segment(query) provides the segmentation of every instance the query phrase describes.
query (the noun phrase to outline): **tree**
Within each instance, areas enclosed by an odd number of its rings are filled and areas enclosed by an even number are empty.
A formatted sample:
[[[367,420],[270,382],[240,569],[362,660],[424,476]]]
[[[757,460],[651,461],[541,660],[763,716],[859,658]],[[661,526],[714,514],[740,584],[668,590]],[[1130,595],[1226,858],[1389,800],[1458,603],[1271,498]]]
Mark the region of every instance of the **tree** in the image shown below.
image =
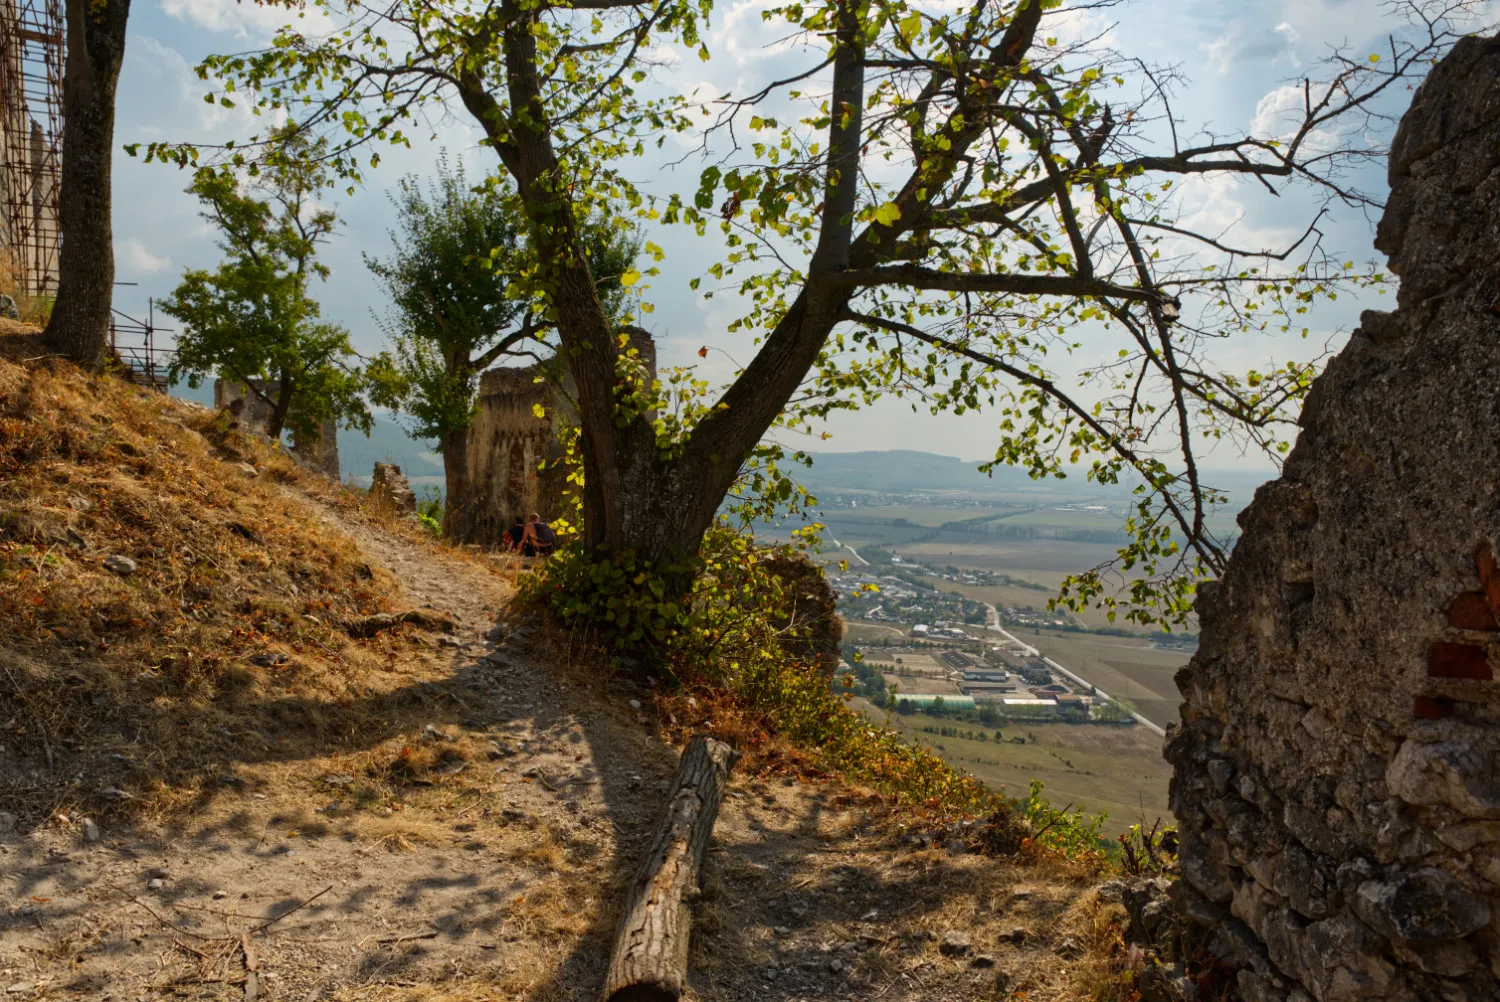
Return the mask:
[[[451,539],[469,538],[470,479],[467,460],[467,436],[474,416],[479,374],[503,359],[529,356],[538,361],[550,353],[546,337],[553,324],[539,316],[527,279],[535,269],[528,263],[513,190],[499,182],[471,188],[461,166],[451,169],[444,157],[426,193],[415,177],[403,178],[392,198],[400,219],[399,230],[391,234],[396,250],[387,260],[365,255],[366,264],[388,289],[391,307],[384,324],[392,347],[369,366],[374,402],[412,417],[408,430],[414,437],[437,438],[445,467],[444,534]],[[627,291],[618,278],[632,267],[640,245],[629,229],[619,229],[602,220],[582,226],[591,267],[610,315],[619,314]]]
[[[708,0],[505,0],[437,6],[417,0],[376,7],[361,0],[320,0],[344,28],[318,40],[287,29],[266,52],[209,58],[201,68],[268,112],[285,111],[311,130],[343,130],[328,162],[357,178],[364,146],[408,141],[402,125],[430,105],[457,100],[471,114],[517,187],[537,265],[537,282],[580,395],[586,543],[669,565],[692,556],[743,464],[777,423],[793,427],[885,392],[901,392],[938,409],[998,408],[1002,437],[995,459],[1047,477],[1085,459],[1097,481],[1137,477],[1143,494],[1121,562],[1141,573],[1126,598],[1144,618],[1186,616],[1197,580],[1221,567],[1226,547],[1206,518],[1218,496],[1197,470],[1199,438],[1233,436],[1275,453],[1316,368],[1301,364],[1239,374],[1213,363],[1216,340],[1297,323],[1297,314],[1322,298],[1381,278],[1350,269],[1322,243],[1316,212],[1302,238],[1280,248],[1236,247],[1221,234],[1196,232],[1161,208],[1163,196],[1185,178],[1246,178],[1275,193],[1277,184],[1302,183],[1331,202],[1369,203],[1343,174],[1381,152],[1366,141],[1380,130],[1380,100],[1399,93],[1455,36],[1439,10],[1370,59],[1336,54],[1327,79],[1306,81],[1293,121],[1262,134],[1180,143],[1165,73],[1087,42],[1058,42],[1042,22],[1064,12],[1054,0],[981,1],[954,11],[893,0],[794,2],[765,11],[802,45],[803,69],[723,100],[701,128],[692,102],[643,92],[647,53],[671,46],[709,56],[699,37]],[[760,347],[729,386],[685,420],[663,429],[650,407],[620,408],[619,342],[582,249],[578,220],[617,196],[645,215],[706,230],[716,205],[728,255],[708,273],[736,279],[750,310],[730,328],[755,336]],[[647,198],[616,165],[670,133],[694,130],[712,157],[693,192]],[[1113,394],[1096,408],[1059,378],[1046,352],[1069,349],[1068,331],[1090,323],[1117,342],[1122,359],[1091,374]],[[1107,601],[1099,574],[1081,579],[1072,597]],[[197,150],[158,144],[149,154],[190,163]],[[784,119],[762,110],[773,96],[803,109]],[[1351,127],[1360,145],[1339,145],[1339,127]]]
[[[335,213],[316,202],[327,181],[325,172],[308,153],[317,150],[289,130],[281,134],[282,151],[250,179],[229,170],[200,169],[188,190],[204,204],[203,216],[221,231],[219,246],[226,257],[216,271],[188,270],[179,286],[159,307],[183,323],[171,378],[185,377],[195,388],[205,376],[218,373],[242,383],[269,408],[266,433],[275,440],[287,428],[313,437],[330,418],[368,433],[372,420],[363,398],[364,376],[350,361],[355,355],[346,329],[320,320],[320,307],[309,294],[310,280],[327,276],[327,267],[315,261],[316,250],[337,225]]]
[[[88,369],[98,369],[106,354],[114,278],[111,201],[115,95],[125,47],[130,0],[66,0],[66,57],[63,81],[63,141],[59,199],[59,223],[62,236],[57,296],[43,336],[48,348]]]

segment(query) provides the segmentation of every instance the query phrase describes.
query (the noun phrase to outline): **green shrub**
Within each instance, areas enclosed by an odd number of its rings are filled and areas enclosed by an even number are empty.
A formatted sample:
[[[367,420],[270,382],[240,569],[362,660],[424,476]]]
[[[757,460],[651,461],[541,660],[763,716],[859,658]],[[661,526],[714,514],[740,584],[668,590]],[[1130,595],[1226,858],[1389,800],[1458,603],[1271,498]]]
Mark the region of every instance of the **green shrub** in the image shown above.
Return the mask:
[[[1023,813],[1037,831],[1036,845],[1055,851],[1099,855],[1098,821],[1089,822],[1080,812],[1052,811],[1035,784],[1028,802],[1010,803],[972,776],[954,769],[936,755],[848,706],[856,687],[879,704],[891,697],[878,673],[859,663],[837,680],[835,666],[793,652],[805,651],[805,621],[797,617],[798,598],[777,569],[804,558],[796,545],[760,546],[749,535],[722,524],[710,529],[698,559],[659,570],[648,567],[629,553],[592,553],[577,545],[569,546],[519,581],[522,600],[548,609],[575,637],[580,633],[624,658],[647,659],[683,691],[721,693],[766,732],[811,750],[822,767],[879,791],[900,804],[943,815],[997,817]],[[693,584],[685,599],[675,599],[666,575],[692,575]]]
[[[429,485],[424,487],[421,495],[417,503],[417,518],[423,525],[435,534],[441,536],[444,505],[442,494],[436,488]]]

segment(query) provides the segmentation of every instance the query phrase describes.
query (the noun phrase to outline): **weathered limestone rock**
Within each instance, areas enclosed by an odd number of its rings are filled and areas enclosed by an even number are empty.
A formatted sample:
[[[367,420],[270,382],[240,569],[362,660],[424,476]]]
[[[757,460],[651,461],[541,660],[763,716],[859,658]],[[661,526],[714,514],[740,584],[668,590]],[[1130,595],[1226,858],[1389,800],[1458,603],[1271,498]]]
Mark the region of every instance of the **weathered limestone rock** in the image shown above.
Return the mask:
[[[1240,518],[1243,533],[1224,576],[1200,595],[1201,647],[1176,679],[1186,701],[1167,753],[1175,768],[1171,797],[1180,823],[1182,878],[1172,890],[1178,913],[1208,929],[1220,955],[1242,967],[1241,994],[1258,1002],[1500,999],[1500,687],[1493,675],[1500,658],[1500,227],[1500,41],[1464,39],[1420,87],[1395,139],[1389,167],[1392,194],[1375,242],[1401,280],[1395,313],[1370,313],[1314,386],[1301,418],[1302,434],[1279,479],[1263,486]]]
[[[406,477],[402,474],[399,466],[391,463],[375,462],[369,496],[369,505],[378,511],[387,512],[397,517],[415,517],[417,509],[417,500]]]

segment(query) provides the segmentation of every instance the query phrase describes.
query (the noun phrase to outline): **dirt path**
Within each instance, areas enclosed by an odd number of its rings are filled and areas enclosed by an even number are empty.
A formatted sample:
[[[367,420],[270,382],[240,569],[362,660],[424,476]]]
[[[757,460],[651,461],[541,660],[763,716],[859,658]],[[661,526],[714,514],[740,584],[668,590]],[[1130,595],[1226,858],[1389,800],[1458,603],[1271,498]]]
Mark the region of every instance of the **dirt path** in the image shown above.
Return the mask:
[[[345,734],[320,757],[253,763],[201,809],[156,823],[96,829],[65,815],[26,834],[0,831],[0,991],[7,998],[307,1000],[409,998],[558,1000],[596,997],[620,893],[663,806],[676,755],[655,740],[638,690],[549,669],[563,654],[532,645],[527,628],[507,619],[508,586],[481,561],[454,557],[311,501],[403,583],[410,601],[456,613],[461,626],[450,640],[415,635],[406,685],[387,702],[413,722],[393,738],[364,742]],[[694,992],[700,999],[989,999],[1024,986],[1033,999],[1060,997],[1064,976],[1052,950],[1065,939],[1079,885],[908,840],[890,821],[835,786],[768,777],[736,776],[707,866],[693,943]],[[969,946],[938,949],[948,931],[963,932]]]

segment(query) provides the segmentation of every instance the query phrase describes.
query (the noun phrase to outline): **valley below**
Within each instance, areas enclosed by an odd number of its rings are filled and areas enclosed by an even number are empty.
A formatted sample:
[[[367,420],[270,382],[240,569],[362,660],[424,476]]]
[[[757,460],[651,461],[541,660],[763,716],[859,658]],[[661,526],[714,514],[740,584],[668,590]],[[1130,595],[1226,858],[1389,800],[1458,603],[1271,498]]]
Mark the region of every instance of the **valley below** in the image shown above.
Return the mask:
[[[1196,650],[1196,621],[1174,632],[1111,621],[1101,609],[1047,609],[1064,577],[1107,563],[1117,554],[1133,496],[1127,486],[1104,486],[1077,479],[1037,482],[1009,470],[986,478],[970,464],[921,453],[861,453],[819,458],[805,478],[818,500],[815,516],[824,528],[823,562],[847,622],[844,655],[858,709],[1012,798],[1026,799],[1035,780],[1053,807],[1070,806],[1102,819],[1101,834],[1108,837],[1170,817],[1166,794],[1171,770],[1161,755],[1165,728],[1177,721],[1180,698],[1174,677]],[[1233,517],[1261,479],[1254,473],[1226,472],[1221,477],[1235,502],[1217,513],[1222,533],[1233,532]],[[784,526],[761,534],[783,537]]]

